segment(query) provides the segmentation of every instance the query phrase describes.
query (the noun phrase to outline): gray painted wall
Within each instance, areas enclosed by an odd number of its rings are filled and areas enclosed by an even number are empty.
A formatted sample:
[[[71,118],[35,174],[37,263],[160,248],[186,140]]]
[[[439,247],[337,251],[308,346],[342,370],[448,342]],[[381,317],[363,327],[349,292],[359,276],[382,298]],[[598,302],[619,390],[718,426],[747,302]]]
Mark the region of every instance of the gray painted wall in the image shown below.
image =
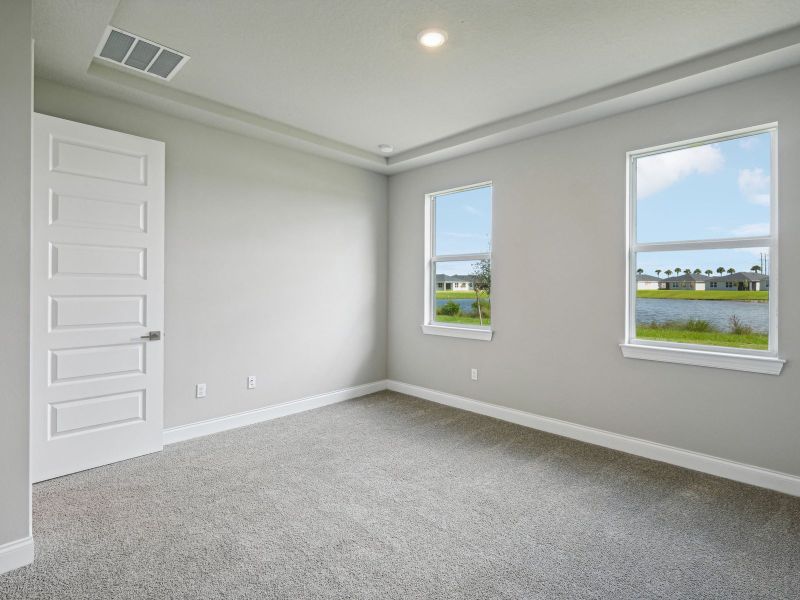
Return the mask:
[[[647,108],[390,177],[389,216],[389,378],[800,476],[800,367],[800,225],[800,69],[794,68]],[[625,151],[771,122],[780,122],[781,354],[790,361],[780,377],[622,358],[618,345],[624,337],[625,241]],[[486,180],[494,180],[494,252],[492,316],[496,334],[491,342],[422,335],[424,194]],[[674,394],[669,384],[677,381],[689,393]],[[470,382],[471,367],[480,369],[480,382]]]
[[[30,531],[28,448],[29,440],[29,325],[30,171],[31,72],[32,66],[31,41],[31,5],[29,1],[0,2],[0,137],[0,205],[3,209],[0,221],[0,271],[3,289],[0,295],[0,395],[0,545],[27,537]]]
[[[387,177],[87,93],[36,79],[35,111],[166,142],[166,186],[165,427],[244,411],[386,378],[386,349]],[[194,383],[208,383],[208,398],[194,399]],[[257,390],[246,390],[247,375],[258,376]]]

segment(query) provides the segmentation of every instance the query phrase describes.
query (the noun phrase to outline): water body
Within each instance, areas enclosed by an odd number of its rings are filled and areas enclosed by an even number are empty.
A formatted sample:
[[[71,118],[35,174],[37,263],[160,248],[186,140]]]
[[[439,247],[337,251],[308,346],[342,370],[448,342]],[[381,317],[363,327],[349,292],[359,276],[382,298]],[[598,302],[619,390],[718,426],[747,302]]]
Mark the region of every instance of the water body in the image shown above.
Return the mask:
[[[646,324],[654,321],[662,323],[668,321],[705,320],[722,331],[729,330],[729,318],[735,314],[743,323],[749,325],[755,331],[767,333],[769,328],[769,304],[765,302],[756,302],[693,300],[639,298],[636,302],[636,315],[638,323]],[[452,301],[459,305],[463,314],[472,312],[475,299],[437,299],[437,307]]]
[[[754,331],[767,333],[769,328],[769,304],[765,302],[753,302],[697,300],[663,299],[640,298],[636,300],[636,317],[637,323],[646,324],[650,322],[681,321],[692,319],[699,319],[707,321],[719,329],[724,331],[729,329],[729,320],[732,315],[736,315],[742,322],[752,327]]]
[[[437,307],[443,306],[449,302],[453,302],[459,305],[461,310],[462,314],[471,312],[473,309],[472,305],[476,301],[474,297],[470,299],[437,299]]]

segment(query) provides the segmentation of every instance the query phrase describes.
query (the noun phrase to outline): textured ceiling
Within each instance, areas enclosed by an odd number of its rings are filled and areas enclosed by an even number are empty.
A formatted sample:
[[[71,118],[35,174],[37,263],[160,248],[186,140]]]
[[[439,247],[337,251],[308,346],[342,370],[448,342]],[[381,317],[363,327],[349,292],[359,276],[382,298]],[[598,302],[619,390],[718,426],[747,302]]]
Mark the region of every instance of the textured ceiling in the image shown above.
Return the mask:
[[[376,154],[378,144],[389,143],[400,153],[490,123],[540,108],[780,30],[800,24],[800,3],[796,0],[642,0],[634,1],[436,0],[33,0],[37,75],[98,91],[119,91],[120,82],[99,82],[88,69],[104,27],[109,23],[189,54],[192,60],[167,86]],[[418,30],[435,26],[448,30],[449,43],[437,51],[426,51],[415,42]]]

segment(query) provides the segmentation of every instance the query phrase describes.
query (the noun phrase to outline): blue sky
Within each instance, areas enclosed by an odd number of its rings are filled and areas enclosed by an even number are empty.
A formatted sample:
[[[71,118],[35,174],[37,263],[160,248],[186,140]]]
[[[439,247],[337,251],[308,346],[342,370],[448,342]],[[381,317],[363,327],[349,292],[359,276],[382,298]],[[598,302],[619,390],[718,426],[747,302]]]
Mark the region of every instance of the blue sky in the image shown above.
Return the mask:
[[[637,160],[637,234],[639,242],[679,241],[769,235],[770,213],[770,163],[771,143],[769,132],[737,139],[664,153]],[[716,270],[718,266],[748,271],[752,265],[759,264],[759,254],[767,250],[762,247],[730,250],[642,253],[637,258],[637,266],[652,274],[656,269],[695,268]]]
[[[490,186],[466,191],[437,196],[435,202],[436,215],[435,226],[435,239],[436,243],[435,254],[442,255],[489,252],[491,247],[491,209],[492,191]],[[473,269],[473,262],[458,263],[450,262],[439,264],[438,273],[457,274],[470,274]]]

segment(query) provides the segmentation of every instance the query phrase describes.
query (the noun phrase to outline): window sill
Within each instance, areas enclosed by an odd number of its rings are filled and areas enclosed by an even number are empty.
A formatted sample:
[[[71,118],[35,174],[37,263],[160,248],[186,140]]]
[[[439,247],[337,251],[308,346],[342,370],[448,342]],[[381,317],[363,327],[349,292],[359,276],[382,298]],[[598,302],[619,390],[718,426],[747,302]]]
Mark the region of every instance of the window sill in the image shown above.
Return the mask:
[[[492,340],[493,331],[488,328],[474,328],[432,324],[426,324],[421,326],[422,332],[426,334],[479,340],[488,341]]]
[[[671,348],[628,343],[620,345],[624,357],[638,359],[685,364],[758,373],[774,375],[779,375],[786,361],[772,356],[761,356],[710,351],[685,348]]]

